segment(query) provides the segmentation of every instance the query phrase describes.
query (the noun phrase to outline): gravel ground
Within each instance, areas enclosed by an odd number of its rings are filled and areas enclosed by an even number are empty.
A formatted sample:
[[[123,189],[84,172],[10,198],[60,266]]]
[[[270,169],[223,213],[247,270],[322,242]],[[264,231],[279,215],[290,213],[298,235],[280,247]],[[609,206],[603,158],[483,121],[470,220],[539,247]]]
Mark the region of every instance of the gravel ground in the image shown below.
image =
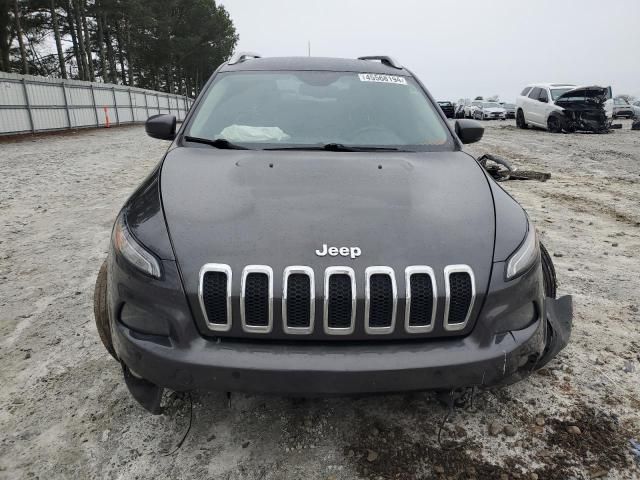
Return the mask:
[[[623,130],[604,135],[555,135],[540,131],[520,131],[510,122],[488,122],[485,138],[469,150],[476,154],[492,152],[510,159],[522,169],[549,171],[553,176],[547,183],[509,181],[504,186],[523,204],[535,221],[556,264],[562,294],[572,293],[576,302],[572,343],[546,368],[513,387],[476,393],[472,404],[457,409],[447,419],[447,411],[430,393],[308,400],[220,393],[165,394],[166,413],[155,417],[144,412],[128,395],[119,367],[103,349],[93,323],[92,300],[94,278],[105,255],[112,221],[124,200],[158,160],[168,144],[145,137],[142,127],[91,131],[0,142],[0,478],[218,478],[222,479],[485,478],[557,479],[576,478],[640,478],[640,469],[629,450],[629,438],[640,439],[640,131]],[[182,446],[176,450],[193,417],[192,426]]]

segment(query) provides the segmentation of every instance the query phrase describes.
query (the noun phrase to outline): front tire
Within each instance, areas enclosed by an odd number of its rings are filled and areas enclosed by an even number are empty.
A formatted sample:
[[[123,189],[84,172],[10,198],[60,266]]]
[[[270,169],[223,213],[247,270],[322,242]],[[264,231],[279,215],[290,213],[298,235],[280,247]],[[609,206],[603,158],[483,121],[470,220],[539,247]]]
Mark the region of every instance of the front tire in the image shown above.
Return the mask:
[[[557,296],[557,281],[555,269],[552,259],[548,252],[542,243],[540,243],[541,258],[543,278],[543,284],[545,296],[555,299]]]
[[[528,125],[526,123],[523,112],[521,109],[517,111],[516,118],[516,126],[521,129],[527,129]]]
[[[104,346],[112,357],[118,361],[117,355],[113,346],[112,338],[110,328],[107,301],[107,262],[104,261],[99,271],[95,285],[94,296],[94,316],[97,329],[101,340]]]
[[[547,121],[547,128],[550,133],[561,133],[562,129],[559,119],[555,116],[550,116]]]

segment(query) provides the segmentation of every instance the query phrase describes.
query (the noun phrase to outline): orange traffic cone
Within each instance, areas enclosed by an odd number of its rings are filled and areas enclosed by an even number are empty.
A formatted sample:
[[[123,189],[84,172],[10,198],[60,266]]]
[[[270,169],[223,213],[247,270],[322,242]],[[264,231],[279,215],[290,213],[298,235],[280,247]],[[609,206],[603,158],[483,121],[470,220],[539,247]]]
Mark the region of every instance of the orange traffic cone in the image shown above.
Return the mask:
[[[105,105],[105,107],[103,107],[105,115],[105,128],[110,128],[110,120],[108,112],[108,109]]]

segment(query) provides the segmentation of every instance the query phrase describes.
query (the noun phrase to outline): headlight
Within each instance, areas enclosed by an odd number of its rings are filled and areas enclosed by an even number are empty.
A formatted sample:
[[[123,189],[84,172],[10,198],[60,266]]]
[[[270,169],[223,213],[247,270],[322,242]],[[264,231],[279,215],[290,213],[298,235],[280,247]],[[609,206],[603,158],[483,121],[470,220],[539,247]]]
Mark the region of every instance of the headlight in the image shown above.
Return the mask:
[[[528,223],[528,230],[525,239],[516,251],[511,256],[507,261],[506,270],[506,279],[510,280],[524,273],[537,259],[539,255],[539,244],[535,228],[530,220]]]
[[[135,240],[128,230],[124,220],[122,212],[117,219],[114,227],[112,241],[115,250],[125,258],[128,262],[139,270],[146,274],[156,278],[161,278],[161,269],[158,260]]]

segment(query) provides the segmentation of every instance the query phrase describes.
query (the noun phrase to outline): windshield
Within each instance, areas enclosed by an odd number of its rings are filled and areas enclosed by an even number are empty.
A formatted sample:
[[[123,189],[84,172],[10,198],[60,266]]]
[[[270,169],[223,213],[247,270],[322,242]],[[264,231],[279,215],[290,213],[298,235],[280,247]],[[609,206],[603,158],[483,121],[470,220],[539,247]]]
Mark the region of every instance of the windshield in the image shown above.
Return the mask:
[[[568,88],[563,88],[551,89],[551,93],[552,97],[553,100],[557,100],[560,96],[576,88],[577,87],[566,87]]]
[[[494,102],[487,102],[483,104],[483,108],[499,108],[500,106],[498,103]]]
[[[403,150],[428,150],[453,145],[444,122],[422,90],[412,78],[405,77],[348,72],[304,71],[254,72],[231,72],[219,74],[199,104],[185,135],[207,139],[223,139],[251,148],[261,148],[315,146],[335,143],[348,146],[393,147]]]

